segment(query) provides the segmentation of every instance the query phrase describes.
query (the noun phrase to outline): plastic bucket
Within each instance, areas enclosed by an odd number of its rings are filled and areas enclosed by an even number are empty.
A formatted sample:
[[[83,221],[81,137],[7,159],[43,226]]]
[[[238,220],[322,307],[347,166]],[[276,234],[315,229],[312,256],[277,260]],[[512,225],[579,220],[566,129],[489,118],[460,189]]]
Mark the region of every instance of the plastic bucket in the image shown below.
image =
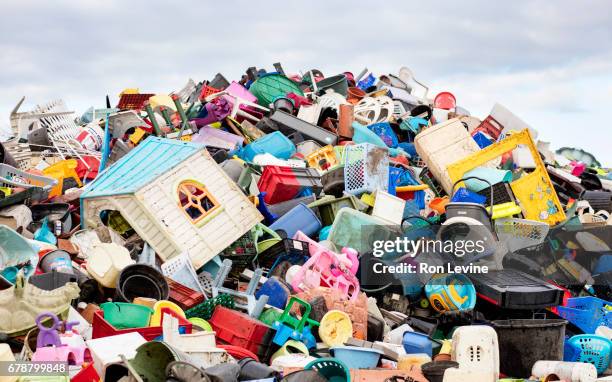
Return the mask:
[[[117,279],[116,294],[117,301],[131,302],[135,297],[146,297],[158,300],[167,300],[169,296],[169,286],[163,275],[151,266],[144,264],[134,264],[124,268]]]
[[[197,367],[202,366],[196,359],[175,348],[164,342],[155,341],[151,341],[143,344],[137,348],[135,357],[128,362],[141,377],[144,380],[150,382],[166,382],[166,368],[168,364],[174,361],[184,361],[192,363]]]
[[[72,262],[70,254],[68,252],[61,250],[55,250],[45,254],[39,261],[39,265],[41,269],[45,273],[51,272],[53,271],[70,274],[74,274],[72,266]]]
[[[512,172],[507,170],[502,170],[490,168],[482,167],[478,167],[464,174],[464,178],[473,177],[481,178],[489,182],[489,183],[475,179],[469,179],[465,181],[467,188],[471,191],[477,192],[489,187],[489,184],[495,184],[505,182],[512,182]]]
[[[85,149],[96,151],[100,149],[102,145],[104,136],[104,132],[98,125],[94,123],[90,123],[82,128],[75,138],[81,145]]]
[[[341,75],[337,75],[330,77],[325,78],[315,84],[320,94],[325,94],[327,89],[331,89],[345,97],[347,96],[348,92],[348,84],[346,76],[343,74],[339,74]]]
[[[104,319],[113,326],[118,329],[137,328],[148,327],[153,310],[146,306],[137,304],[125,303],[107,302],[100,305],[100,307],[104,313]]]
[[[449,368],[459,368],[459,363],[452,361],[436,361],[430,362],[421,365],[421,370],[423,374],[429,382],[442,382],[445,370]]]
[[[361,99],[365,97],[366,93],[365,91],[357,87],[349,87],[347,91],[347,101],[352,104],[357,104]]]
[[[542,360],[559,361],[563,360],[563,352],[565,333],[566,320],[523,319],[516,320],[498,320],[492,322],[498,336],[500,360],[500,371],[508,376],[525,377],[529,376],[536,361]]]

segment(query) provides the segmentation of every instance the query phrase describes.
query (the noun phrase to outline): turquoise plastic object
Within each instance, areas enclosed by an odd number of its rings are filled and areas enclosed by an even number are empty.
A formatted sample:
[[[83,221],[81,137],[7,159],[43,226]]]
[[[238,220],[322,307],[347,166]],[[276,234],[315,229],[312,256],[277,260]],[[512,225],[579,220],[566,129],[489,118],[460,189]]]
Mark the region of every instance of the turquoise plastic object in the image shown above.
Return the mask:
[[[424,289],[427,297],[435,310],[439,312],[458,311],[472,310],[476,303],[476,291],[474,285],[467,276],[460,274],[442,274],[433,276],[427,283]]]
[[[323,376],[330,382],[351,382],[350,371],[347,365],[343,362],[338,359],[334,358],[321,358],[311,362],[304,367],[305,370],[310,370],[308,369],[316,370],[319,374]]]
[[[612,302],[590,296],[584,297],[569,298],[565,306],[558,306],[558,315],[567,320],[588,334],[593,334],[598,326],[603,326],[612,327],[612,310],[607,308],[607,306],[612,307]]]
[[[319,232],[319,241],[327,240],[329,236],[330,231],[332,226],[330,225],[322,228]]]
[[[575,335],[565,342],[564,349],[564,361],[575,362],[590,363],[594,365],[599,375],[608,369],[610,362],[610,355],[612,348],[612,342],[606,338],[601,336],[588,334],[584,335]]]
[[[392,156],[405,155],[406,153],[402,149],[396,148],[390,148],[385,144],[384,140],[375,133],[370,130],[365,126],[360,124],[357,122],[353,122],[352,126],[354,131],[354,134],[352,139],[356,144],[363,143],[369,143],[381,147],[389,149],[389,154]]]
[[[241,158],[246,161],[252,162],[255,156],[259,154],[269,153],[279,159],[288,159],[296,153],[296,147],[292,141],[279,131],[275,131],[262,137],[247,145],[241,150],[240,155]]]
[[[278,219],[273,224],[268,227],[275,231],[284,231],[286,238],[293,238],[297,231],[301,231],[308,236],[313,236],[320,230],[322,226],[321,222],[314,212],[304,204],[300,203]]]
[[[426,126],[428,125],[428,121],[426,119],[422,118],[415,117],[411,117],[407,119],[404,119],[400,125],[400,129],[412,131],[414,134],[418,134],[420,132],[421,128]]]
[[[30,276],[34,271],[38,263],[38,253],[30,245],[26,239],[10,228],[4,225],[0,225],[0,269],[4,269],[6,276],[11,276],[15,269],[6,269],[11,267],[19,268],[19,266],[28,263],[30,264],[21,267],[26,278]],[[42,225],[46,228],[46,223]]]
[[[507,170],[501,170],[492,168],[478,167],[469,171],[464,174],[465,184],[470,191],[477,192],[490,187],[490,185],[505,182],[512,182],[512,172]],[[480,178],[484,180],[476,179]]]
[[[298,84],[285,76],[277,73],[269,73],[260,77],[250,86],[249,90],[257,99],[259,104],[263,106],[269,106],[278,96],[284,96],[289,93],[294,93],[300,96],[304,95]]]
[[[42,222],[42,226],[34,234],[34,239],[38,241],[44,242],[55,245],[57,243],[57,239],[53,233],[50,229],[48,225],[48,217],[45,217]]]
[[[354,346],[337,346],[331,348],[331,353],[334,357],[342,362],[350,369],[367,369],[374,368],[378,365],[382,352],[380,350],[372,348],[366,348]]]

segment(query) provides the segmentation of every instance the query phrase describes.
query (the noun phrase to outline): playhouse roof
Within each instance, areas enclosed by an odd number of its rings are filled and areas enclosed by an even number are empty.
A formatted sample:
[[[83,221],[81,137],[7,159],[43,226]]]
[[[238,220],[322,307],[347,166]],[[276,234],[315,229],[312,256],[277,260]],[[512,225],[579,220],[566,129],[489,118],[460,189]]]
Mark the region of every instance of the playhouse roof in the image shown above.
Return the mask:
[[[134,193],[141,188],[180,163],[198,151],[205,149],[205,145],[188,142],[155,137],[149,137],[117,162],[97,177],[92,183],[87,186],[81,196],[82,199],[104,196]]]

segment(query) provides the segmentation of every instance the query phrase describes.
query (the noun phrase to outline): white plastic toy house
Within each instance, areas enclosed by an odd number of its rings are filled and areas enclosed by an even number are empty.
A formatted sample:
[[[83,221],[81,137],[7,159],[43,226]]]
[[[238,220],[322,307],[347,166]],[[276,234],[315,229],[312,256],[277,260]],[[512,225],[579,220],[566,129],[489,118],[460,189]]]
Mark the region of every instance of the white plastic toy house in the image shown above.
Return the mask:
[[[149,137],[89,184],[81,196],[81,212],[83,228],[94,228],[102,224],[100,213],[106,210],[117,210],[131,226],[156,252],[164,261],[184,252],[188,253],[196,270],[202,266],[252,228],[263,218],[256,208],[211,157],[203,145],[183,141]]]

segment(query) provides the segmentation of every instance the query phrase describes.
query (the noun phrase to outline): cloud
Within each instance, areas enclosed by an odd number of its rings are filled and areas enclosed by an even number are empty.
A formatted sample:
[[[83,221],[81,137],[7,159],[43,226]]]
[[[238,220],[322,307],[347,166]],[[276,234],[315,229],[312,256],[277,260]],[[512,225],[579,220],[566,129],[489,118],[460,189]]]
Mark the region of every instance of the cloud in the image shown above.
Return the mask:
[[[402,65],[410,66],[418,79],[432,86],[432,90],[449,90],[456,94],[461,104],[479,116],[484,116],[498,100],[535,127],[556,146],[579,144],[608,164],[612,162],[612,155],[602,142],[610,135],[602,128],[611,88],[612,26],[612,1],[583,1],[578,6],[572,1],[522,1],[503,3],[480,0],[460,2],[446,1],[433,3],[392,0],[380,4],[364,0],[349,2],[316,2],[296,1],[279,6],[277,2],[253,2],[229,0],[211,3],[192,0],[175,3],[142,0],[124,1],[54,1],[9,0],[4,2],[0,22],[0,126],[8,124],[8,114],[21,95],[27,95],[25,108],[59,97],[80,113],[90,105],[103,106],[106,93],[113,99],[124,87],[138,87],[143,91],[166,93],[181,87],[189,77],[199,80],[212,78],[218,71],[235,80],[250,66],[272,68],[272,63],[280,61],[289,73],[317,68],[330,75],[347,70],[357,73],[366,66],[377,73],[395,73]],[[581,134],[574,138],[576,126],[581,126]]]

